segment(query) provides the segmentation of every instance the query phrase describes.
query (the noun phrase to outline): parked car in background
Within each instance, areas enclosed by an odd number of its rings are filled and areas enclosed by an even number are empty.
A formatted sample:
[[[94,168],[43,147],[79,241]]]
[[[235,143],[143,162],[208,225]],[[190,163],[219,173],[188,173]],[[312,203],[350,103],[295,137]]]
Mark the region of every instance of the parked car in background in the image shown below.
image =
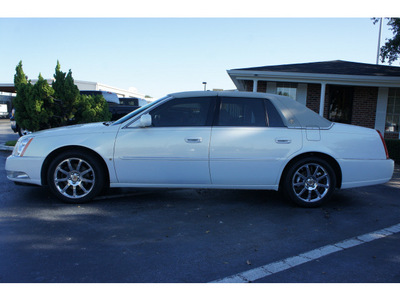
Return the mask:
[[[23,136],[28,134],[31,133],[30,131],[20,127],[17,123],[15,119],[15,108],[13,108],[10,115],[10,122],[11,128],[14,132],[19,134],[19,136]]]
[[[82,203],[91,200],[102,192],[105,187],[200,188],[282,190],[287,197],[299,205],[309,207],[321,205],[330,199],[335,189],[344,189],[384,183],[391,179],[394,167],[394,161],[389,159],[385,143],[380,133],[376,130],[328,121],[309,109],[288,97],[261,93],[231,92],[185,92],[172,94],[132,112],[114,123],[97,123],[58,128],[39,132],[20,138],[11,156],[6,159],[7,178],[17,183],[46,185],[60,200],[71,203]]]
[[[5,118],[9,117],[8,107],[6,103],[0,103],[0,118]]]

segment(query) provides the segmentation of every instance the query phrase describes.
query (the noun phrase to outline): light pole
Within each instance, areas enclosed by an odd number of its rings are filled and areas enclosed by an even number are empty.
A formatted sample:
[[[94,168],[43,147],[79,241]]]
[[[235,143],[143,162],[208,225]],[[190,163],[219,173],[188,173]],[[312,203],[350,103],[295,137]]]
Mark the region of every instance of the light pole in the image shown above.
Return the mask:
[[[206,91],[206,88],[207,82],[202,82],[202,83],[204,86],[204,91]]]
[[[379,62],[380,46],[381,37],[382,23],[382,18],[380,18],[379,34],[378,39],[378,43],[377,54],[376,63],[378,66]]]

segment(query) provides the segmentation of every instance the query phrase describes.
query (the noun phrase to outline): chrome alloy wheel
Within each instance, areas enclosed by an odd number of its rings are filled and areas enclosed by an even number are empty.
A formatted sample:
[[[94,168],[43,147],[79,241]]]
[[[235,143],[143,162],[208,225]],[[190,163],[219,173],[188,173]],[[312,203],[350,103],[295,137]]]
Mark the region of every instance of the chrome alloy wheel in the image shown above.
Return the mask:
[[[316,202],[322,199],[329,191],[331,182],[329,174],[325,168],[320,165],[316,163],[306,163],[308,164],[301,165],[295,172],[292,178],[292,187],[295,194],[299,200],[306,202]]]
[[[84,197],[90,193],[93,188],[95,184],[95,174],[94,170],[89,163],[84,160],[80,158],[69,158],[60,162],[55,169],[54,174],[54,182],[55,186],[60,193],[64,196],[72,199],[76,199]]]

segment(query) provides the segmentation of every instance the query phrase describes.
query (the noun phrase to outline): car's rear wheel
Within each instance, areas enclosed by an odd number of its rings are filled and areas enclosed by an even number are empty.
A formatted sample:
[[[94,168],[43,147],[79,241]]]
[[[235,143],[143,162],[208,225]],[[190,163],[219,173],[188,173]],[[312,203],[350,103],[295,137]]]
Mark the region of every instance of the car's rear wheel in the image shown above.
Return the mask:
[[[285,193],[288,197],[290,199],[297,204],[304,207],[317,207],[329,200],[336,187],[336,178],[335,173],[331,166],[323,159],[316,157],[308,157],[300,160],[291,165],[285,174],[283,180],[283,188]]]
[[[92,156],[80,151],[68,151],[59,155],[53,160],[48,169],[47,180],[50,190],[61,200],[68,203],[83,203],[91,200],[100,193],[104,185],[104,176],[102,167],[98,160]]]

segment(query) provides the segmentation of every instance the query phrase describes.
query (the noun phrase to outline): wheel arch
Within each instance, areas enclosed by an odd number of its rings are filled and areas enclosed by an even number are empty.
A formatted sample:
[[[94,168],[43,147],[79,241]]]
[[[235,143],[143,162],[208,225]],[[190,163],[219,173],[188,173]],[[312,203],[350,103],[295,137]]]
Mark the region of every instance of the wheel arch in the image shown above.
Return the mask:
[[[54,159],[60,154],[66,151],[74,150],[75,151],[80,151],[94,156],[100,163],[103,169],[106,176],[106,182],[108,186],[110,182],[109,171],[109,170],[104,160],[101,155],[100,155],[95,151],[89,148],[81,146],[66,146],[54,150],[46,157],[42,165],[41,172],[41,179],[42,185],[46,185],[48,184],[47,179],[47,175],[48,169],[53,159]]]
[[[280,180],[279,187],[283,186],[282,185],[282,182],[287,172],[292,165],[298,161],[304,158],[313,157],[317,157],[326,161],[333,169],[335,173],[336,177],[336,188],[341,188],[342,180],[342,171],[340,166],[338,162],[331,156],[327,154],[319,152],[307,152],[296,156],[291,159],[285,166],[282,173]]]

